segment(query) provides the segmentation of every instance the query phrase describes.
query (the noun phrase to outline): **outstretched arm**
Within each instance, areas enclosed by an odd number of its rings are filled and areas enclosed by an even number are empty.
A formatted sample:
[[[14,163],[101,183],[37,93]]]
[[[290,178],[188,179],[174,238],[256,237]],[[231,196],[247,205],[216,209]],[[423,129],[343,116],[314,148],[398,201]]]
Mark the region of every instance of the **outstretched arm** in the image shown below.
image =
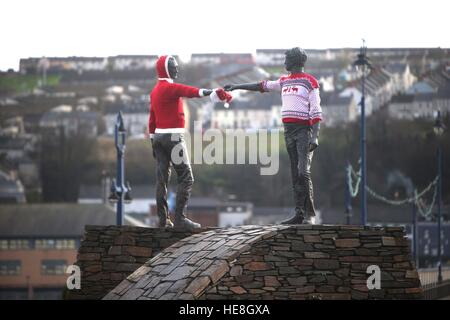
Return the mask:
[[[225,91],[231,91],[241,89],[241,90],[256,91],[262,91],[261,83],[259,82],[255,83],[251,83],[237,84],[232,84],[234,85],[229,84],[224,86]]]

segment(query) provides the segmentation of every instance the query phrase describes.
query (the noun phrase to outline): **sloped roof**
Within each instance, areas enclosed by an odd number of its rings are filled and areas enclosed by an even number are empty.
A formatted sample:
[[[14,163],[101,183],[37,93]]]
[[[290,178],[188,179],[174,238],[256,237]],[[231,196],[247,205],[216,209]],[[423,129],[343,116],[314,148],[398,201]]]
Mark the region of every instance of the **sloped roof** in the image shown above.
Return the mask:
[[[0,237],[81,237],[84,233],[85,225],[108,225],[115,224],[115,212],[107,206],[99,204],[86,204],[64,203],[58,204],[28,204],[0,205]]]
[[[277,105],[282,106],[281,97],[279,93],[274,92],[272,93],[266,93],[262,94],[248,93],[243,94],[242,99],[237,98],[231,101],[229,110],[270,110],[272,106]],[[220,110],[224,109],[224,103],[217,103],[213,106],[215,110]]]
[[[329,93],[323,92],[322,91],[320,95],[321,99],[321,104],[324,109],[328,106],[348,106],[351,102],[353,98],[353,96],[340,96],[335,92]]]
[[[408,64],[407,63],[393,62],[395,63],[390,63],[385,66],[385,68],[388,72],[396,74],[401,74],[405,72],[408,66]]]

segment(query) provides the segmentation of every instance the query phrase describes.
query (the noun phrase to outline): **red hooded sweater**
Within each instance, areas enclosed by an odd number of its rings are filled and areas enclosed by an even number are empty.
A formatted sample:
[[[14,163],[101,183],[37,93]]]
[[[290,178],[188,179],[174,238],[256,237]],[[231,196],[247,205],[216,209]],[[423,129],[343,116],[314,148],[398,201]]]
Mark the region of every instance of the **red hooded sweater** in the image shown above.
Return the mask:
[[[149,132],[150,134],[159,133],[178,133],[184,131],[185,123],[185,118],[182,100],[182,97],[190,98],[203,96],[202,89],[181,84],[173,83],[173,79],[170,78],[168,68],[168,61],[171,56],[161,56],[156,63],[156,68],[159,80],[150,94],[151,103],[150,101]]]

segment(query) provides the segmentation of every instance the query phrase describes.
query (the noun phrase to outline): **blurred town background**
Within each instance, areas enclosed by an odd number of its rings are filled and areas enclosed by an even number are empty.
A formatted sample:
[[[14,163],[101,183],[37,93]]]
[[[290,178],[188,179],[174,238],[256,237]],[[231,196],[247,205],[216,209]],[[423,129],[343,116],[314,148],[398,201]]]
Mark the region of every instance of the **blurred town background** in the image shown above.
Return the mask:
[[[120,55],[105,57],[35,57],[20,59],[20,70],[0,72],[0,298],[33,299],[59,298],[66,279],[65,268],[76,260],[76,253],[86,224],[115,224],[115,207],[108,202],[111,179],[116,175],[116,152],[113,135],[117,113],[122,110],[127,136],[125,161],[126,179],[130,182],[133,201],[125,206],[125,224],[154,227],[157,221],[155,207],[155,166],[150,143],[146,137],[149,107],[149,93],[156,82],[155,65],[157,55]],[[367,147],[368,186],[387,199],[402,200],[427,187],[437,175],[436,149],[440,143],[443,151],[443,176],[442,180],[443,218],[442,244],[443,263],[448,263],[450,256],[449,238],[450,170],[450,134],[448,130],[439,138],[432,132],[438,109],[446,126],[450,128],[450,49],[392,48],[368,49],[373,68],[366,80]],[[320,82],[324,121],[312,169],[317,211],[316,224],[360,224],[358,196],[353,199],[350,208],[346,200],[347,164],[358,168],[361,79],[352,65],[360,49],[308,50],[307,72],[313,74]],[[258,165],[193,165],[195,183],[187,214],[204,226],[223,227],[245,224],[273,224],[291,214],[293,201],[288,157],[282,136],[280,142],[280,172],[273,176],[261,176]],[[180,66],[180,82],[204,88],[212,88],[231,83],[253,82],[265,79],[275,79],[283,73],[284,49],[259,49],[252,53],[196,53]],[[208,98],[185,100],[189,130],[222,129],[243,129],[249,133],[259,129],[282,129],[279,94],[234,92],[235,98],[227,109],[221,104],[212,104]],[[436,204],[433,188],[421,198],[418,213],[418,259],[420,267],[434,266],[437,258]],[[404,225],[410,237],[413,217],[413,205],[391,205],[368,195],[368,225]],[[172,185],[170,199],[172,210],[175,189]],[[202,121],[203,128],[194,127],[194,121]]]

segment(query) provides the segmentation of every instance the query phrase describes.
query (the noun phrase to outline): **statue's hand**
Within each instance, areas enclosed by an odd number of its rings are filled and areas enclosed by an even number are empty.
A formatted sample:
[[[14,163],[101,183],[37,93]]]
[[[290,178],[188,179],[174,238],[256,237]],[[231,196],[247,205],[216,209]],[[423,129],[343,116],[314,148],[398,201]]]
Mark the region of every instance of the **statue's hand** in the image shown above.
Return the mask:
[[[235,86],[230,84],[225,85],[223,88],[225,91],[231,91],[235,90]]]
[[[309,150],[311,152],[315,150],[318,147],[319,143],[318,145],[318,140],[316,137],[316,139],[310,142],[309,147],[310,147]]]
[[[318,122],[312,126],[312,131],[311,133],[309,146],[310,148],[310,152],[314,151],[318,146],[319,145],[318,140],[320,128],[320,123]]]

